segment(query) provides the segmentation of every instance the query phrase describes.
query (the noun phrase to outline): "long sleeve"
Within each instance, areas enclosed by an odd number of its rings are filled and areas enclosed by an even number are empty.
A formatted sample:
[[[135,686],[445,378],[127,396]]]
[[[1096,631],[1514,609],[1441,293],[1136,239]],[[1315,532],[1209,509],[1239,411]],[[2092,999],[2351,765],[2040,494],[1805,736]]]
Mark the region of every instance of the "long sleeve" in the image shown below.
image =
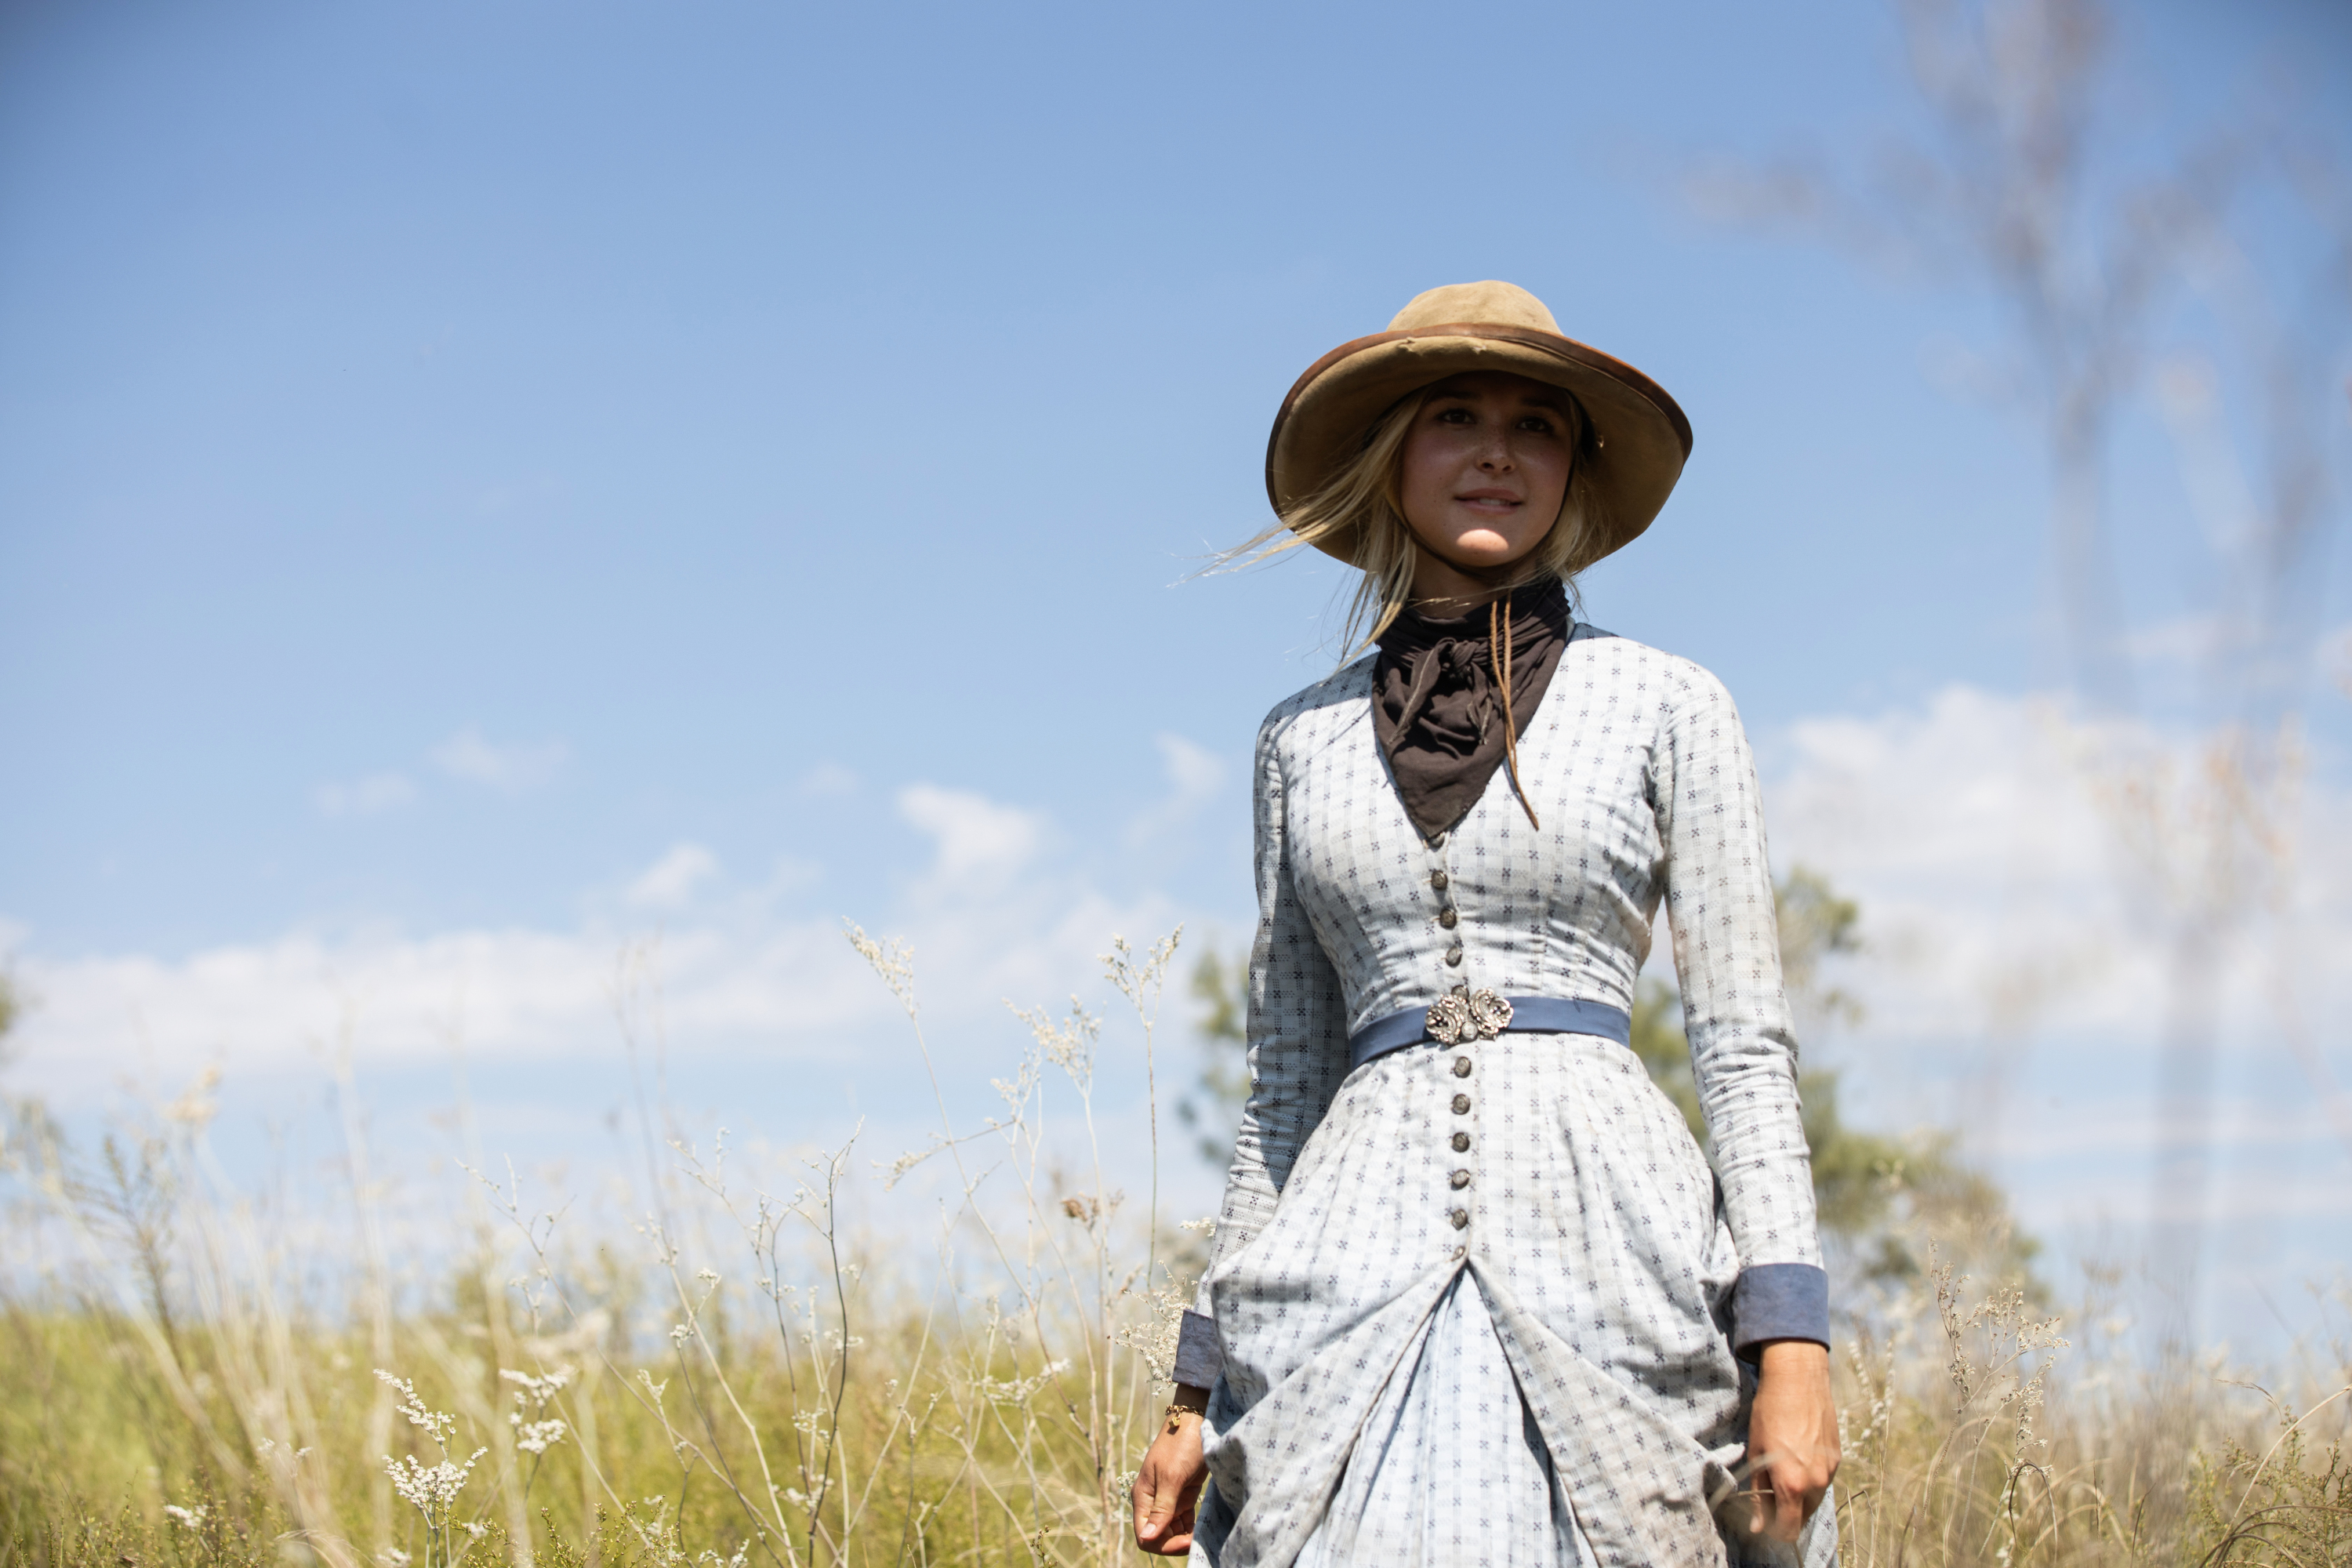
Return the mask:
[[[1279,747],[1286,713],[1278,709],[1261,729],[1255,757],[1255,867],[1260,912],[1250,961],[1247,1029],[1250,1086],[1213,1241],[1212,1262],[1181,1335],[1175,1381],[1204,1387],[1213,1384],[1221,1366],[1208,1288],[1222,1264],[1248,1246],[1271,1219],[1294,1162],[1324,1115],[1348,1070],[1347,1020],[1339,977],[1316,934],[1293,885]]]
[[[1779,1338],[1827,1339],[1827,1296],[1797,1082],[1797,1048],[1781,977],[1774,894],[1754,764],[1730,695],[1713,677],[1696,669],[1672,700],[1650,780],[1665,862],[1666,904],[1696,1079],[1742,1271],[1734,1303],[1736,1349]]]

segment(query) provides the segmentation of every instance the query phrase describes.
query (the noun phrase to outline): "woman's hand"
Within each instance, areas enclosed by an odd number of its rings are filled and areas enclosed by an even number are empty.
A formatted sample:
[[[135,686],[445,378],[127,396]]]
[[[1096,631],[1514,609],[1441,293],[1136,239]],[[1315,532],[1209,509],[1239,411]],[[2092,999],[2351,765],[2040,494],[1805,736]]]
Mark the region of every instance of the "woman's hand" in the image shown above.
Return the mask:
[[[1146,1453],[1131,1492],[1137,1544],[1143,1552],[1166,1556],[1184,1556],[1191,1549],[1197,1499],[1206,1477],[1202,1435],[1202,1415],[1191,1410],[1177,1413],[1175,1430],[1161,1429]],[[1180,1402],[1192,1403],[1182,1395],[1202,1391],[1179,1390]]]
[[[1750,1409],[1748,1455],[1756,1468],[1750,1481],[1759,1494],[1750,1526],[1790,1544],[1821,1503],[1841,1460],[1837,1412],[1832,1393],[1828,1351],[1811,1341],[1789,1340],[1766,1342],[1760,1355],[1758,1387]]]

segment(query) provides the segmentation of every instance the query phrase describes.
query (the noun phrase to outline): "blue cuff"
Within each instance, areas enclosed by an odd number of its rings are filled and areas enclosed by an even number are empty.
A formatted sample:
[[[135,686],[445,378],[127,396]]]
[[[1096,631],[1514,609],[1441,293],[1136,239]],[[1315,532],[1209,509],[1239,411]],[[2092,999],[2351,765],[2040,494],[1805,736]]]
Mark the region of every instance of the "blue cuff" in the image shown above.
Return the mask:
[[[1829,1346],[1828,1280],[1824,1268],[1811,1265],[1785,1263],[1752,1266],[1741,1271],[1732,1298],[1732,1346],[1736,1354],[1750,1362],[1757,1360],[1761,1343],[1776,1340],[1805,1340]]]
[[[1190,1310],[1183,1312],[1173,1371],[1175,1384],[1205,1389],[1213,1387],[1222,1373],[1222,1347],[1213,1318]]]

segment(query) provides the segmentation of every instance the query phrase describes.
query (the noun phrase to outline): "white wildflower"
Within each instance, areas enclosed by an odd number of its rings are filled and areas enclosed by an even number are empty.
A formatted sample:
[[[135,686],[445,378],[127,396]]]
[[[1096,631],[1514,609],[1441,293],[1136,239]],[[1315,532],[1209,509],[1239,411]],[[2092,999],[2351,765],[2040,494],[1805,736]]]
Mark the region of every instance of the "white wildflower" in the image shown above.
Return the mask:
[[[399,1413],[414,1426],[426,1433],[438,1445],[446,1448],[448,1438],[453,1435],[456,1419],[454,1415],[432,1412],[424,1406],[410,1380],[399,1378],[383,1369],[376,1369],[374,1374],[377,1379],[404,1395],[404,1403],[397,1407]]]
[[[509,1369],[500,1369],[499,1375],[502,1381],[518,1385],[514,1397],[519,1407],[528,1400],[535,1413],[543,1412],[562,1390],[569,1385],[576,1374],[576,1369],[566,1363],[541,1376]]]
[[[1047,1364],[1030,1377],[1007,1381],[990,1378],[979,1379],[978,1391],[982,1398],[992,1403],[1024,1404],[1066,1370],[1069,1364],[1066,1361],[1057,1360]]]
[[[210,1504],[201,1504],[193,1509],[173,1505],[165,1505],[162,1512],[192,1532],[199,1530],[209,1521]]]
[[[536,1456],[543,1456],[547,1448],[561,1441],[568,1430],[566,1423],[559,1418],[525,1423],[518,1413],[509,1415],[509,1422],[515,1426],[517,1448]]]
[[[408,1553],[399,1549],[387,1547],[383,1551],[381,1557],[387,1568],[408,1568],[411,1559]]]
[[[911,1017],[917,1014],[911,947],[895,939],[886,944],[871,938],[856,923],[844,921],[845,933],[853,947],[865,958]]]
[[[446,1458],[434,1467],[420,1466],[413,1456],[403,1456],[397,1460],[386,1455],[384,1463],[395,1492],[419,1510],[430,1529],[444,1528],[475,1464],[489,1450],[479,1447],[462,1467]]]

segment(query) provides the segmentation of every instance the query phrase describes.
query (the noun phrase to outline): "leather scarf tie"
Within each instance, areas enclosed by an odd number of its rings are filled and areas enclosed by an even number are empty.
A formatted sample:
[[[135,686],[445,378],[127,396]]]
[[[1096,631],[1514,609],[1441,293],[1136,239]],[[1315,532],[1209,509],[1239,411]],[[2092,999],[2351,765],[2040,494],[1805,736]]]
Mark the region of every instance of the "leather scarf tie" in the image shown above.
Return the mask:
[[[1564,588],[1556,583],[1519,588],[1496,603],[1454,619],[1431,619],[1407,609],[1381,635],[1373,678],[1374,731],[1410,819],[1425,838],[1453,828],[1480,798],[1498,767],[1508,767],[1512,787],[1531,825],[1540,825],[1518,781],[1515,744],[1538,708],[1565,647],[1571,625]]]

